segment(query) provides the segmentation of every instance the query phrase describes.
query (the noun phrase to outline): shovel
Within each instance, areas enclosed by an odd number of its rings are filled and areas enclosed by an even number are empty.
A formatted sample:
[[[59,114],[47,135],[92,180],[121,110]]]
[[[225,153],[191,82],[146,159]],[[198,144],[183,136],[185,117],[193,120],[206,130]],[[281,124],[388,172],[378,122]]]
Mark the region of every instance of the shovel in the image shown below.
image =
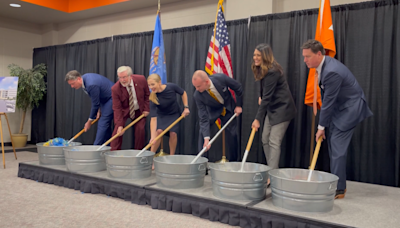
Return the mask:
[[[234,114],[228,121],[217,133],[209,142],[208,145],[202,149],[190,164],[194,164],[201,155],[207,150],[207,146],[209,145],[211,145],[216,139],[223,131],[229,124],[234,118],[235,120],[236,114]]]
[[[256,130],[254,127],[251,132],[250,137],[248,141],[248,144],[247,144],[244,156],[242,160],[240,172],[243,172],[244,165],[247,159],[248,155],[249,152],[255,135],[256,131]]]
[[[311,179],[312,173],[315,167],[319,152],[322,141],[322,137],[321,136],[318,140],[314,153],[311,165],[309,169],[310,169],[309,175],[307,181],[310,181]]]
[[[125,131],[135,124],[145,116],[143,114],[141,115],[137,118],[124,128],[123,127],[123,131]],[[103,144],[101,144],[103,145],[96,150],[98,151],[102,149],[106,146],[116,138],[120,136],[119,134],[115,134],[115,135]]]
[[[68,141],[68,144],[72,142],[82,134],[85,132],[85,129],[83,129],[72,138]],[[98,118],[96,119],[95,120],[91,122],[91,126],[92,125],[98,121]]]
[[[151,147],[153,143],[157,141],[166,133],[175,125],[186,116],[182,115],[176,120],[161,133],[153,140],[154,141],[150,143],[139,152],[136,156],[137,157],[138,157],[149,148]]]

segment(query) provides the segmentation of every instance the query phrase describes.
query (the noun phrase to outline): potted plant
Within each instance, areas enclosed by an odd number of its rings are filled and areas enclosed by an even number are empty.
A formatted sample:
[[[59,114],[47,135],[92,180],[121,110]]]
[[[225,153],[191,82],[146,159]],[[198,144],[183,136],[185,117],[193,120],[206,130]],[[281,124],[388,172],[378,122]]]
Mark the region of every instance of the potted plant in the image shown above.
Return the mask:
[[[31,69],[25,69],[15,64],[11,64],[7,67],[10,71],[10,76],[15,76],[19,77],[18,81],[17,98],[16,103],[16,107],[22,111],[22,117],[18,134],[12,134],[13,139],[15,147],[24,147],[27,141],[28,135],[23,133],[23,129],[25,120],[26,113],[28,109],[33,109],[34,107],[38,107],[40,99],[42,100],[46,92],[46,84],[43,78],[46,76],[47,72],[45,64],[42,63],[37,65]]]

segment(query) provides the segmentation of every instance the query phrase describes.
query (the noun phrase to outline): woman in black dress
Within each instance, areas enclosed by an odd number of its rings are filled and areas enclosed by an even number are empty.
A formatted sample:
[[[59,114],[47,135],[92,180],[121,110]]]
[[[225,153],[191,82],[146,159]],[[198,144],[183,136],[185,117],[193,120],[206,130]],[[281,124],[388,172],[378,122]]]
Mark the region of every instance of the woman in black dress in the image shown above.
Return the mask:
[[[182,115],[188,116],[190,112],[189,109],[187,95],[185,91],[174,83],[170,83],[162,84],[160,76],[157,74],[151,74],[147,79],[149,87],[152,91],[149,98],[150,102],[150,109],[151,123],[150,121],[151,138],[150,143],[164,130],[169,126],[177,119]],[[177,135],[179,127],[179,123],[170,129],[169,133],[169,137],[170,155],[174,155],[176,150],[177,142]],[[176,94],[181,95],[184,106],[184,110],[181,114],[179,105],[176,98]],[[154,152],[158,149],[161,140],[159,140],[153,144],[150,150]]]

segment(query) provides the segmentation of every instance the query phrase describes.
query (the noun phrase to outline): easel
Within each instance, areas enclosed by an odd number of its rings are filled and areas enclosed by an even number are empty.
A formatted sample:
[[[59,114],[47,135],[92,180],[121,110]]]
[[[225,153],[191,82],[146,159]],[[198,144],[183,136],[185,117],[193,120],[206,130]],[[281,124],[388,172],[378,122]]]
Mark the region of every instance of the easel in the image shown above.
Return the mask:
[[[4,147],[3,132],[1,118],[2,115],[4,115],[6,119],[10,135],[12,147],[13,147],[13,151],[16,159],[17,161],[17,157],[16,152],[14,146],[13,139],[12,137],[10,128],[8,119],[6,113],[2,112],[0,112],[0,127],[1,143],[2,150],[3,166],[5,170],[5,154]]]

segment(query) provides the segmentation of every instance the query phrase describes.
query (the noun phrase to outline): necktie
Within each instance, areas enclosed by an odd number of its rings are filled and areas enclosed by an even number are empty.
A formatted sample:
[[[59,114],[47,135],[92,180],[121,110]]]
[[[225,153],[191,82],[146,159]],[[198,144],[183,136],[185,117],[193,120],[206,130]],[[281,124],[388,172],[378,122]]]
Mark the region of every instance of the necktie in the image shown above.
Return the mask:
[[[129,110],[130,118],[133,120],[135,117],[134,102],[134,100],[131,85],[128,86],[129,100]]]
[[[208,89],[208,91],[211,97],[213,97],[219,104],[220,102],[216,96],[211,90],[212,89]],[[224,108],[223,106],[223,111],[221,113],[222,116],[225,116],[226,112],[225,106]]]
[[[314,89],[313,104],[313,110],[315,116],[317,113],[317,93],[318,77],[318,73],[317,70],[314,76]]]

